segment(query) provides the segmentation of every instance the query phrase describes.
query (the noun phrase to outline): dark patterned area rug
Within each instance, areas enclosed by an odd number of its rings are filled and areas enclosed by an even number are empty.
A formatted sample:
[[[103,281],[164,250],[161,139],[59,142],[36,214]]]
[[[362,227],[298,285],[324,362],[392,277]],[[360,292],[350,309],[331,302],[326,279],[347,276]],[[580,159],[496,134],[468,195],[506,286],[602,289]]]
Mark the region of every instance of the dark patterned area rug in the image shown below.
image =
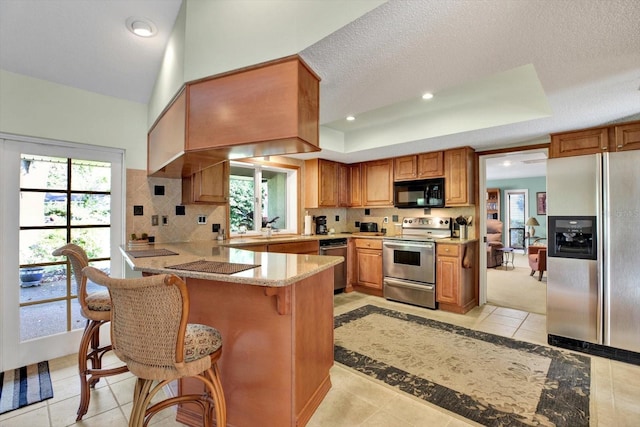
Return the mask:
[[[371,305],[367,305],[335,317],[335,361],[412,395],[486,426],[567,426],[576,427],[589,425],[590,367],[589,357],[448,324]]]

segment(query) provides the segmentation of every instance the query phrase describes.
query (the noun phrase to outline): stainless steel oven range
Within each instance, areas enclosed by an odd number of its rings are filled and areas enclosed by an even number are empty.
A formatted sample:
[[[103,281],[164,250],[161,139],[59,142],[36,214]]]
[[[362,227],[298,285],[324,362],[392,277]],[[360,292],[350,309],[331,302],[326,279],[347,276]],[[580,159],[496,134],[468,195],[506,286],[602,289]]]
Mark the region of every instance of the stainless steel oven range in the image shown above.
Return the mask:
[[[398,301],[433,309],[437,308],[435,296],[436,261],[435,254],[436,240],[444,238],[450,238],[452,234],[452,219],[445,217],[408,217],[403,219],[401,236],[388,237],[383,239],[383,294],[386,299]]]

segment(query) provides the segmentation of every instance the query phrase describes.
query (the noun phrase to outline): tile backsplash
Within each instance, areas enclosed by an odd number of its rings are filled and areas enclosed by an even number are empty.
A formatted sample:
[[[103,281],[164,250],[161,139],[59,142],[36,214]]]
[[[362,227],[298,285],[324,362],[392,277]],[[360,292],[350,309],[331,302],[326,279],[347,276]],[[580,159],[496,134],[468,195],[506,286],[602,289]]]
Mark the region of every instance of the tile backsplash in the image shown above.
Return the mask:
[[[356,232],[360,230],[355,225],[356,222],[374,222],[378,224],[378,229],[386,228],[388,236],[392,236],[401,232],[399,228],[404,217],[415,216],[428,216],[449,217],[454,220],[459,216],[470,217],[474,217],[475,213],[475,206],[466,207],[431,209],[430,214],[425,214],[423,209],[372,208],[368,209],[370,214],[366,216],[364,208],[339,208],[309,209],[309,214],[316,216],[324,215],[327,216],[327,226],[329,229],[333,228],[338,232]],[[469,229],[469,236],[475,236],[475,228],[476,222],[474,218]],[[386,224],[382,223],[386,216],[389,222]],[[394,221],[394,216],[397,216],[397,221]],[[339,220],[335,221],[338,215]]]
[[[182,183],[180,179],[158,178],[148,177],[145,170],[127,169],[126,226],[127,238],[133,233],[139,234],[144,233],[155,237],[157,243],[181,241],[213,240],[217,238],[218,233],[212,231],[212,224],[220,224],[228,236],[227,207],[211,205],[182,205]],[[359,231],[354,222],[377,222],[379,229],[386,228],[388,235],[392,236],[400,232],[396,224],[401,224],[402,219],[407,216],[441,216],[455,218],[461,215],[467,217],[475,215],[475,207],[431,209],[431,214],[425,214],[423,209],[369,208],[369,215],[365,215],[365,208],[340,208],[308,209],[309,214],[315,216],[325,215],[327,219],[327,227],[338,232],[354,232]],[[475,236],[475,217],[469,230],[469,236]],[[134,215],[134,207],[142,207],[142,215]],[[158,224],[153,226],[152,217],[158,215]],[[199,225],[198,221],[201,216],[205,217],[206,223]],[[184,214],[176,214],[176,206],[180,210],[184,209]],[[389,223],[383,224],[384,217],[388,217]],[[166,217],[167,224],[163,226],[163,217]],[[315,233],[315,223],[311,228]],[[393,220],[396,215],[397,221]]]
[[[139,235],[143,233],[154,236],[157,243],[183,241],[211,240],[217,238],[218,233],[212,232],[212,224],[219,224],[227,233],[227,210],[226,206],[202,205],[182,205],[182,183],[180,179],[158,178],[148,177],[145,170],[127,169],[126,182],[126,232],[127,240],[132,233]],[[134,208],[142,207],[142,215],[134,215]],[[158,224],[154,225],[152,219],[156,214],[158,218]],[[204,217],[205,224],[198,224],[199,217]],[[166,226],[162,220],[166,216]]]

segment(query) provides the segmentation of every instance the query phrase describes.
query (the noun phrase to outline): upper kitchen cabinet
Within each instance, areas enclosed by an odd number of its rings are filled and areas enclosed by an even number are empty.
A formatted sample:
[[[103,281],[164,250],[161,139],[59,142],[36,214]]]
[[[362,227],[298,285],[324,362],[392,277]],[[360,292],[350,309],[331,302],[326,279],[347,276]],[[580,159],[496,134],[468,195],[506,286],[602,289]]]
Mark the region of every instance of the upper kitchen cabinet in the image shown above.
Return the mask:
[[[554,134],[551,135],[551,141],[549,153],[549,158],[554,158],[592,154],[609,151],[609,145],[608,129],[605,127],[592,129]]]
[[[362,163],[361,167],[362,177],[363,203],[364,207],[393,207],[393,167],[394,159],[383,159],[385,160],[371,161]]]
[[[401,181],[430,178],[435,177],[440,177],[444,176],[444,156],[442,151],[436,152],[424,153],[416,155],[400,157],[394,159],[394,181]]]
[[[339,201],[338,186],[338,172],[339,164],[332,161],[321,159],[311,159],[305,161],[305,208],[334,207],[338,206]]]
[[[182,178],[182,204],[224,204],[229,202],[229,161],[224,161],[217,164],[196,172],[189,177]]]
[[[464,147],[444,151],[444,158],[445,184],[445,206],[448,207],[473,205],[475,203],[474,190],[474,151],[469,147]]]
[[[256,157],[319,151],[318,117],[319,107],[319,77],[318,78],[297,55],[188,83],[155,123],[148,135],[148,175],[173,178],[189,177],[195,173],[224,159]]]
[[[551,134],[551,140],[549,157],[553,158],[593,154],[597,153],[633,150],[640,149],[640,121],[636,121],[603,127]]]
[[[614,126],[615,141],[616,147],[616,151],[636,150],[640,149],[640,121],[626,124]]]
[[[351,204],[351,177],[350,166],[342,163],[338,163],[337,179],[338,195],[338,206],[343,207],[349,207]]]
[[[411,156],[407,156],[399,157],[394,159],[394,181],[403,181],[408,180],[417,179],[417,155],[413,155]]]
[[[360,207],[363,205],[362,194],[362,166],[360,163],[348,165],[348,169],[349,173],[348,177],[349,195],[349,200],[348,207]],[[344,185],[342,182],[340,185]]]

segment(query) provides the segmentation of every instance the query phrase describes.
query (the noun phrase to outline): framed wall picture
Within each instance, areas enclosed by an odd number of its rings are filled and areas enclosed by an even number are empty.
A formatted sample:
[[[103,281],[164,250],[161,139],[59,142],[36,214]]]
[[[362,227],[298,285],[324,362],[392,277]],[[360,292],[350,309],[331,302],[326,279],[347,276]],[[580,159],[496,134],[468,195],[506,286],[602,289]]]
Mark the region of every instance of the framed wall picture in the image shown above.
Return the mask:
[[[537,192],[536,194],[537,214],[540,215],[546,215],[546,192]]]

